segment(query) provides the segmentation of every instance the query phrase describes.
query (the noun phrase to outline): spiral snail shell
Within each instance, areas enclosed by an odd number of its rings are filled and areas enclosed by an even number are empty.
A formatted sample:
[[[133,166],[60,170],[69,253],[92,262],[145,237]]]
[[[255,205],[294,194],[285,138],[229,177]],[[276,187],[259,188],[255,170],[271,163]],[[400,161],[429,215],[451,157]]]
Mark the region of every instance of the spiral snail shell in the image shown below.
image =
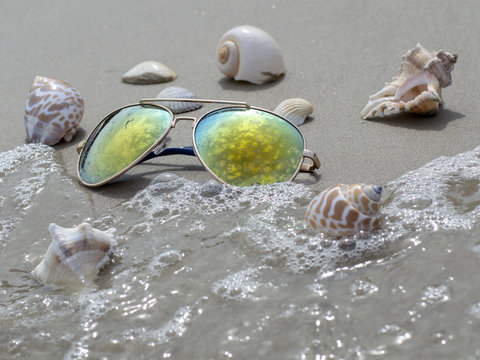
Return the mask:
[[[30,89],[25,108],[24,119],[28,139],[32,142],[54,145],[59,142],[63,137],[68,143],[73,137],[77,131],[84,112],[84,101],[80,93],[67,82],[63,80],[56,80],[41,76],[36,76]]]
[[[281,77],[286,71],[282,55],[279,47],[277,43],[270,35],[260,28],[248,25],[243,25],[231,29],[223,35],[217,47],[217,64],[221,72],[227,76],[233,78],[238,81],[246,81],[256,84],[262,84],[275,81]]]
[[[325,190],[312,200],[308,208],[306,218],[309,224],[315,229],[337,237],[353,234],[362,231],[369,231],[379,226],[380,218],[382,187],[373,185],[357,184],[349,185],[339,184]]]

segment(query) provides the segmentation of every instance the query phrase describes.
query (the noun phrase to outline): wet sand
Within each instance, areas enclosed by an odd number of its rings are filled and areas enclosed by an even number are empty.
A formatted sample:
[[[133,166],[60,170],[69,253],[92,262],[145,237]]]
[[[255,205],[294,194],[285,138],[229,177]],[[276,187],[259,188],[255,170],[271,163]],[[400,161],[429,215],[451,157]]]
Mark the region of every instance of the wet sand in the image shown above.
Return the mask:
[[[470,150],[479,144],[479,74],[477,70],[480,3],[473,1],[454,2],[442,1],[407,2],[347,1],[337,2],[315,1],[220,1],[190,2],[144,1],[133,4],[127,1],[74,3],[57,1],[1,2],[0,11],[6,15],[0,24],[0,59],[3,71],[1,80],[0,151],[6,151],[26,142],[23,113],[28,90],[35,75],[68,80],[84,96],[86,108],[80,131],[71,142],[55,146],[68,174],[76,178],[76,146],[106,114],[123,105],[137,102],[140,98],[156,96],[166,86],[175,85],[192,89],[199,97],[247,101],[253,105],[272,109],[285,98],[300,97],[310,100],[314,107],[313,117],[301,127],[310,149],[317,153],[323,165],[315,177],[303,175],[298,179],[312,184],[319,191],[331,184],[358,182],[383,184],[442,155],[452,155]],[[452,74],[453,85],[443,90],[444,106],[438,115],[427,117],[409,115],[378,121],[362,121],[359,115],[370,95],[377,91],[396,74],[402,55],[418,42],[430,50],[442,50],[458,53],[459,59]],[[232,27],[243,24],[255,25],[269,32],[281,46],[287,70],[285,77],[274,83],[261,86],[235,82],[224,77],[216,67],[216,45],[223,33]],[[96,208],[104,209],[130,197],[161,171],[173,172],[192,180],[204,181],[211,178],[195,158],[176,156],[157,160],[138,167],[112,185],[91,191]],[[120,82],[121,76],[132,66],[144,60],[159,60],[175,70],[179,76],[174,82],[155,85],[131,85]],[[181,123],[172,131],[173,145],[191,145],[191,129],[189,123]],[[199,117],[208,106],[191,114]]]

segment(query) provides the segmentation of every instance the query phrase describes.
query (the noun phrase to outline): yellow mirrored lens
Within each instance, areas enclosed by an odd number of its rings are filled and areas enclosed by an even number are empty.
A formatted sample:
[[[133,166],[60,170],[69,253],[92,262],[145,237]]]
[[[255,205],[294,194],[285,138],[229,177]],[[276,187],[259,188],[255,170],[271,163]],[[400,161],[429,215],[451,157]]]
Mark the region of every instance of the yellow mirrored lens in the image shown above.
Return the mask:
[[[147,104],[140,104],[127,107],[110,114],[91,136],[85,145],[79,161],[79,174],[83,181],[89,184],[98,184],[117,174],[130,165],[155,144],[169,128],[172,120],[172,115],[165,109]]]
[[[291,124],[276,115],[258,109],[246,108],[228,108],[215,111],[205,116],[197,125],[195,131],[195,144],[199,155],[208,168],[219,178],[229,184],[240,186],[248,186],[254,184],[267,184],[287,181],[292,178],[301,164],[304,147],[304,140],[299,131]]]

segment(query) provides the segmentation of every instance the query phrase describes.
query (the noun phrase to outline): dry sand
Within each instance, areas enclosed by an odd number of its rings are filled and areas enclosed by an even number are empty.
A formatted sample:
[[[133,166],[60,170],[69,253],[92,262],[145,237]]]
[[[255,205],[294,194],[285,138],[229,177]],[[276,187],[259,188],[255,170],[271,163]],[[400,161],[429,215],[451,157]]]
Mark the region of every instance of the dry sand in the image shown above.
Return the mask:
[[[313,184],[319,190],[338,182],[362,182],[383,184],[437,157],[471,150],[480,143],[479,100],[480,72],[475,68],[479,57],[480,3],[476,1],[317,1],[194,1],[76,1],[29,1],[0,2],[0,59],[2,66],[0,109],[0,151],[6,151],[25,143],[23,114],[26,97],[33,78],[38,75],[67,80],[84,95],[86,109],[80,131],[71,143],[63,143],[55,146],[68,174],[76,177],[76,146],[106,114],[119,107],[155,95],[166,86],[175,85],[192,89],[199,97],[248,101],[251,105],[272,109],[285,98],[302,97],[314,104],[314,118],[302,126],[309,148],[317,153],[323,165],[315,178],[304,175],[300,178]],[[443,90],[445,106],[438,115],[430,117],[408,116],[374,122],[361,120],[360,113],[370,95],[378,90],[396,74],[402,54],[418,42],[430,50],[442,50],[458,53],[459,58],[453,73],[453,85]],[[269,32],[281,46],[288,73],[281,81],[263,86],[238,83],[224,78],[216,66],[216,45],[222,34],[230,28],[244,24],[256,25]],[[195,158],[176,156],[155,160],[139,167],[116,183],[91,192],[98,208],[110,206],[130,196],[161,171],[175,172],[186,178],[203,181],[211,178]],[[175,82],[147,86],[125,84],[119,79],[132,66],[144,60],[160,60],[179,73]],[[191,145],[191,127],[183,121],[173,131],[174,145]],[[198,117],[205,109],[193,113]]]

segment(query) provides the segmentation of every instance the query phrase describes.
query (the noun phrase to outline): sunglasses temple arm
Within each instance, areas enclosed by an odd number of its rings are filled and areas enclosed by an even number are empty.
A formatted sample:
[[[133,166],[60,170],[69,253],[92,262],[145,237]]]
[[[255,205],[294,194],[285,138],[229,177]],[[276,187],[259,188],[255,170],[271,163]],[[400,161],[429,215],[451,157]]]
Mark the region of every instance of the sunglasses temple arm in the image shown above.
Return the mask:
[[[311,160],[313,164],[303,163],[302,164],[300,171],[303,172],[314,172],[315,170],[320,168],[321,164],[317,155],[313,152],[309,150],[305,149],[303,153],[303,159],[307,158]]]
[[[153,151],[140,161],[140,163],[158,157],[162,156],[177,155],[181,155],[196,156],[192,146],[184,146],[186,147],[176,148],[167,148],[161,152],[157,154]]]

